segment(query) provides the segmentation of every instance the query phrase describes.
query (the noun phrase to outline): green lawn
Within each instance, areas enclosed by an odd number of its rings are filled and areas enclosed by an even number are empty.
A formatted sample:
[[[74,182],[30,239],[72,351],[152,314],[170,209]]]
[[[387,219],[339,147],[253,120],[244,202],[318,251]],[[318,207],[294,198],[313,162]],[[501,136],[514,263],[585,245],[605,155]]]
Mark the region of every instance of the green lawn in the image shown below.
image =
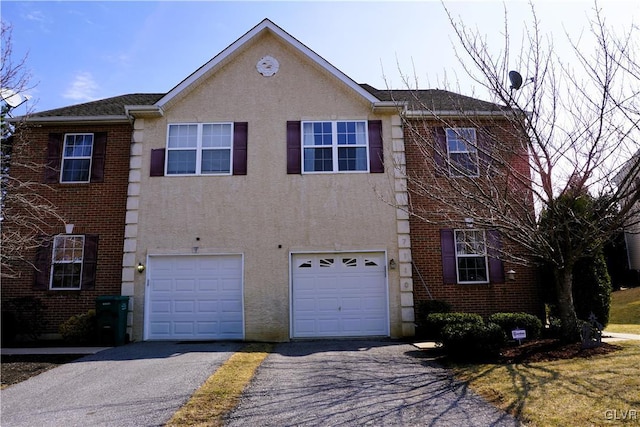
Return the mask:
[[[605,329],[610,332],[627,333],[640,334],[640,287],[613,292],[612,295],[609,324]]]

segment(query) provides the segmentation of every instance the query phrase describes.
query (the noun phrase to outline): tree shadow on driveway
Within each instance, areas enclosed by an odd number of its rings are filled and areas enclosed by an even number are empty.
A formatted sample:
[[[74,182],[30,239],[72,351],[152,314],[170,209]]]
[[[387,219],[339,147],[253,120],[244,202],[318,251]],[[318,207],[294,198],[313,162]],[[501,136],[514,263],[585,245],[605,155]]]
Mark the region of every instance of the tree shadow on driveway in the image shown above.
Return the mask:
[[[470,391],[464,383],[456,381],[448,371],[409,344],[391,341],[342,340],[338,341],[310,341],[279,344],[262,365],[243,395],[239,405],[227,418],[229,426],[254,425],[324,425],[409,425],[432,426],[511,426],[520,425],[514,418],[498,410]]]

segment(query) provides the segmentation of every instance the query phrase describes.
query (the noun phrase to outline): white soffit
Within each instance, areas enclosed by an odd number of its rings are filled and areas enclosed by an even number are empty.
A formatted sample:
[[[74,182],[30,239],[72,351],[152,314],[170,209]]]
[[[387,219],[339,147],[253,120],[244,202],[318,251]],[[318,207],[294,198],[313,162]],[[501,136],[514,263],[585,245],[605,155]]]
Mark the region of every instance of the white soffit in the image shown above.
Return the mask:
[[[168,92],[165,96],[160,99],[155,105],[161,108],[168,103],[181,92],[194,83],[200,78],[232,54],[251,39],[264,31],[270,31],[301,52],[344,83],[368,101],[372,103],[379,102],[377,98],[365,90],[349,77],[328,62],[289,34],[281,28],[268,19],[265,19],[217,55]]]

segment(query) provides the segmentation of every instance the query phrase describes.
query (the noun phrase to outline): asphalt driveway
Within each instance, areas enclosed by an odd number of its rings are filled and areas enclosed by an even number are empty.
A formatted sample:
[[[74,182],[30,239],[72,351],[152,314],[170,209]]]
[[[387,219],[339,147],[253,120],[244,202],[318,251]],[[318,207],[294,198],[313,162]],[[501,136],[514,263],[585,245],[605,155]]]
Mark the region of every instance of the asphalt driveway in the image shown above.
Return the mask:
[[[227,426],[434,426],[459,427],[518,426],[518,422],[512,417],[496,409],[453,378],[448,371],[425,357],[425,353],[408,344],[386,341],[316,341],[279,344],[263,363],[241,399],[239,406],[230,415]]]
[[[448,371],[425,357],[425,353],[409,344],[387,341],[344,340],[297,342],[278,344],[260,367],[241,399],[240,404],[227,419],[228,426],[352,426],[371,425],[412,426],[517,426],[517,421],[493,407],[452,378]],[[243,344],[230,342],[207,343],[143,342],[106,350],[59,367],[1,391],[0,423],[3,427],[22,426],[161,426],[183,405],[197,388]]]
[[[159,426],[165,424],[204,381],[235,352],[245,345],[241,343],[196,343],[182,344],[174,342],[143,342],[109,349],[56,368],[18,384],[8,387],[0,392],[1,400],[0,424],[4,427],[23,426],[27,427],[40,426]]]

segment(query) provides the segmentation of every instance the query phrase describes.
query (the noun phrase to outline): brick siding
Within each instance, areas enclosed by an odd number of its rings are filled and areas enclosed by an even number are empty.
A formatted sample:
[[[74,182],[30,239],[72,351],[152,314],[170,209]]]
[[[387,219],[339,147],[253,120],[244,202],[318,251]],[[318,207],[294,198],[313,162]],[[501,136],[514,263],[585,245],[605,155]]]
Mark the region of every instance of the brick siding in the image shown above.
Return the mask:
[[[107,132],[107,137],[104,176],[104,182],[80,184],[49,184],[49,188],[44,187],[41,193],[58,207],[61,214],[68,222],[74,224],[73,234],[99,234],[97,273],[95,288],[87,290],[33,290],[34,268],[26,264],[19,266],[19,278],[3,278],[1,285],[3,307],[10,298],[31,296],[39,298],[46,306],[45,317],[47,324],[46,333],[57,333],[59,325],[73,315],[84,313],[95,307],[95,298],[100,295],[120,295],[121,287],[124,228],[129,171],[129,162],[132,127],[127,124],[97,125],[76,125],[31,127],[25,135],[30,148],[18,161],[31,160],[40,165],[46,164],[48,133],[84,133]],[[24,181],[30,180],[43,183],[44,167],[33,170],[15,167],[11,171],[13,176]],[[47,236],[65,232],[63,224],[51,222],[50,226],[43,230]],[[25,253],[26,260],[34,262],[35,250]]]

